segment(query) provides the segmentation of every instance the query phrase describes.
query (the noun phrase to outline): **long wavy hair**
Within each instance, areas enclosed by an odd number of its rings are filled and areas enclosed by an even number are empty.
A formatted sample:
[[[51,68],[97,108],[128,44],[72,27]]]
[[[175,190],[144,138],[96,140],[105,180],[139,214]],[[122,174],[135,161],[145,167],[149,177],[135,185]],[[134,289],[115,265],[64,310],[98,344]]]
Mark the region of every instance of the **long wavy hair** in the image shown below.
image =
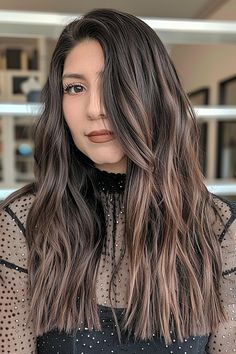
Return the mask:
[[[78,328],[101,329],[96,300],[96,277],[103,244],[105,224],[92,161],[76,148],[63,115],[62,102],[63,91],[62,82],[63,65],[68,54],[77,44],[86,39],[93,39],[99,41],[104,54],[105,66],[102,78],[102,99],[113,130],[128,159],[124,196],[125,216],[125,237],[129,258],[130,278],[128,292],[128,303],[121,326],[125,332],[134,333],[135,339],[150,339],[156,331],[168,344],[171,340],[170,330],[174,328],[177,337],[181,340],[189,335],[204,335],[215,329],[220,321],[225,320],[219,297],[219,282],[221,275],[221,259],[219,243],[212,229],[211,211],[213,203],[211,194],[206,190],[198,159],[198,130],[193,110],[180,82],[168,53],[155,32],[144,22],[132,15],[109,9],[95,9],[66,26],[59,38],[52,57],[49,76],[43,91],[44,110],[37,124],[35,135],[35,182],[25,187],[6,200],[5,204],[25,193],[35,193],[35,199],[28,215],[26,233],[29,250],[28,266],[31,294],[31,316],[34,321],[37,336],[55,328],[70,332]]]

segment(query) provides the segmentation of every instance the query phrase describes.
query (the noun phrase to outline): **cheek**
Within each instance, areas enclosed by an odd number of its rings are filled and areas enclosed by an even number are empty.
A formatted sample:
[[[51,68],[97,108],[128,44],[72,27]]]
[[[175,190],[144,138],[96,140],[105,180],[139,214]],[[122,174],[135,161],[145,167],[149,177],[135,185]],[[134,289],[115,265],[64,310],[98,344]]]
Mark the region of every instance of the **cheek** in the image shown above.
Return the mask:
[[[66,120],[67,121],[71,116],[73,112],[72,106],[74,105],[70,104],[69,100],[65,98],[63,98],[62,107],[64,116]]]
[[[79,112],[78,107],[79,106],[75,107],[75,102],[72,101],[74,100],[63,99],[62,107],[63,111],[64,118],[67,123],[68,127],[69,125],[70,130],[73,130],[80,126],[81,122],[81,112]]]

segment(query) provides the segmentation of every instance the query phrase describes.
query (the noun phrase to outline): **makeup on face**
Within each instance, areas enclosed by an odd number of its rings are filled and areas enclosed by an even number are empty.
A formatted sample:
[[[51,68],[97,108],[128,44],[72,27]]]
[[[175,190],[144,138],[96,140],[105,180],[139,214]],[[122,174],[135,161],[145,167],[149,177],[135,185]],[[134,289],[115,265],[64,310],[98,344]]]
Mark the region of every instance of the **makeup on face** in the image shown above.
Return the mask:
[[[126,162],[124,158],[124,151],[115,134],[106,115],[103,103],[101,99],[101,93],[102,87],[101,74],[104,70],[104,57],[101,45],[96,40],[86,40],[79,43],[70,51],[65,60],[62,81],[64,93],[63,98],[63,109],[64,117],[69,128],[76,147],[91,160],[92,160],[97,168],[109,171],[118,172],[123,172],[126,168]]]
[[[94,143],[104,143],[109,142],[115,139],[114,133],[108,130],[104,130],[98,130],[90,132],[87,136],[90,141]]]

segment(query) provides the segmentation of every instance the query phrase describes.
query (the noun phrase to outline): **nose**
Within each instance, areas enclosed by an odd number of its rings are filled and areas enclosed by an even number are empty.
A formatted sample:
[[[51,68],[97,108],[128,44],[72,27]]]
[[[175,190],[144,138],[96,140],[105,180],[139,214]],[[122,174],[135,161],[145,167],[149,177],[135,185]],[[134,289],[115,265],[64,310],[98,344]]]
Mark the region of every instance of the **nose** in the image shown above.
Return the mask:
[[[100,93],[94,90],[90,92],[90,93],[87,105],[87,114],[89,119],[95,119],[104,118],[105,116],[105,112],[104,107]]]

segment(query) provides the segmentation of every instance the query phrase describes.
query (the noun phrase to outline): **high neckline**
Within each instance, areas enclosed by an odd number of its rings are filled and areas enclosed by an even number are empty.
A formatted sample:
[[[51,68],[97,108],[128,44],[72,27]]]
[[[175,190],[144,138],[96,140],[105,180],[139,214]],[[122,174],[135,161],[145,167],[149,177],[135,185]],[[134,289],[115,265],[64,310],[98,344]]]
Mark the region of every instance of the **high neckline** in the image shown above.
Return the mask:
[[[124,173],[118,173],[108,172],[104,170],[100,170],[96,167],[94,168],[97,179],[98,185],[99,190],[104,192],[113,193],[121,193],[124,191],[126,178],[126,174]]]

